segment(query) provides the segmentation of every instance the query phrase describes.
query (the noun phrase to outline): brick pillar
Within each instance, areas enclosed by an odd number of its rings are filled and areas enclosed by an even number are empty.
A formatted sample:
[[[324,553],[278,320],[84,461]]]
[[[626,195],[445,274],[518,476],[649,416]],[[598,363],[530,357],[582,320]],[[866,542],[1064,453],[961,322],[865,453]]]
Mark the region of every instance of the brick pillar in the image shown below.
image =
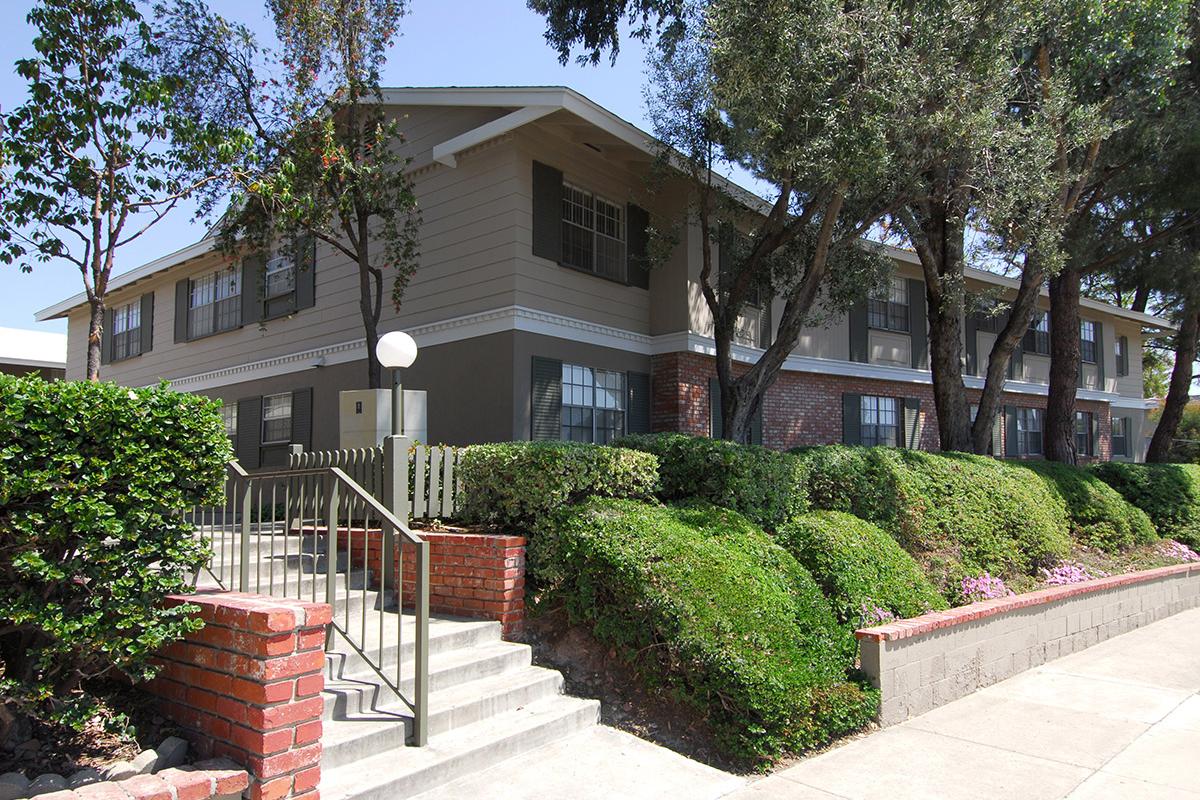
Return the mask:
[[[163,670],[148,686],[160,698],[161,712],[184,728],[196,752],[204,757],[225,757],[244,767],[251,776],[246,795],[250,800],[317,799],[320,769],[324,674],[324,641],[332,610],[325,604],[230,592],[206,592],[167,598],[170,604],[190,603],[199,607],[205,628],[164,649],[159,658]]]

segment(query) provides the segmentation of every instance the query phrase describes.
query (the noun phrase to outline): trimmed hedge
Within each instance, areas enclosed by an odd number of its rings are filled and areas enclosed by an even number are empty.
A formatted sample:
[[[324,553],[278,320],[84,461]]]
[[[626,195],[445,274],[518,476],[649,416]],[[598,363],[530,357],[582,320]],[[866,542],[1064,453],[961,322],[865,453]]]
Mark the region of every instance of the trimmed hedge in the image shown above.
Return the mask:
[[[561,601],[574,621],[588,624],[599,639],[708,714],[715,735],[729,756],[762,763],[860,728],[872,719],[879,701],[876,691],[845,679],[855,651],[852,637],[838,624],[815,582],[793,557],[738,513],[706,505],[672,508],[625,500],[593,500],[565,511],[556,519],[555,534],[531,540],[530,560],[556,579],[548,584],[550,600]]]
[[[139,680],[154,674],[150,658],[160,648],[199,626],[189,606],[163,608],[163,596],[188,590],[190,575],[207,560],[208,551],[177,512],[219,498],[230,449],[216,401],[166,388],[132,389],[109,383],[69,382],[0,375],[0,663],[4,664],[0,694],[17,697],[35,715],[49,703],[59,713],[83,697],[75,691],[84,679],[119,671]]]
[[[961,577],[987,572],[1007,578],[1035,574],[1039,568],[1068,556],[1071,546],[1068,515],[1063,501],[1040,481],[1031,481],[1004,463],[988,457],[954,453],[939,454],[895,448],[866,448],[835,445],[798,451],[807,466],[810,504],[817,509],[847,512],[881,526],[921,563],[946,594]]]
[[[1125,462],[1104,462],[1090,467],[1093,473],[1116,490],[1130,503],[1145,512],[1161,536],[1172,538],[1194,547],[1200,547],[1200,464],[1137,464]]]
[[[651,499],[658,487],[658,462],[653,455],[632,450],[578,443],[540,441],[476,445],[465,448],[460,458],[458,474],[461,480],[463,504],[460,515],[464,521],[497,525],[506,529],[526,532],[537,528],[550,514],[563,506],[593,496]]]
[[[675,433],[626,436],[615,441],[614,445],[654,453],[659,459],[662,499],[670,502],[697,499],[738,511],[756,523],[773,530],[794,516],[808,510],[804,464],[793,455],[770,450],[764,447]]]
[[[877,624],[885,619],[883,612],[899,618],[915,617],[928,611],[948,608],[946,601],[926,577],[917,563],[889,535],[873,524],[843,512],[819,511],[797,517],[782,527],[775,537],[812,575],[829,599],[840,621],[855,627]]]
[[[1158,538],[1154,525],[1145,512],[1126,501],[1116,490],[1094,473],[1082,468],[1053,462],[1026,462],[1012,467],[1031,472],[1044,481],[1047,487],[1063,501],[1070,517],[1072,534],[1080,543],[1111,553],[1150,543]]]

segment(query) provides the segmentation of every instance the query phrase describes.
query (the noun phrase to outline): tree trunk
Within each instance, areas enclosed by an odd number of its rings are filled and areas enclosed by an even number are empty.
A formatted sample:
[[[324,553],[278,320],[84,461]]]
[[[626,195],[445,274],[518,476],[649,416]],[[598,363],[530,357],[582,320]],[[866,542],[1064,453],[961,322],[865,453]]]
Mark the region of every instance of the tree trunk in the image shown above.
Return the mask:
[[[1045,457],[1049,460],[1072,464],[1076,463],[1075,436],[1075,404],[1080,372],[1080,274],[1069,267],[1049,281],[1051,357],[1049,391],[1044,427],[1045,433]]]
[[[91,312],[89,327],[86,368],[86,379],[95,382],[100,380],[101,355],[105,307],[102,299],[96,298],[89,301]]]
[[[367,352],[368,388],[375,389],[382,388],[382,367],[376,353],[376,345],[378,341],[378,328],[379,310],[382,299],[379,295],[383,291],[374,285],[370,268],[370,257],[368,248],[369,230],[364,219],[360,221],[358,236],[358,267],[360,290],[359,303]]]
[[[1185,303],[1182,324],[1176,339],[1175,360],[1169,389],[1159,422],[1151,440],[1146,456],[1146,462],[1160,463],[1169,461],[1172,444],[1189,399],[1193,380],[1193,367],[1197,354],[1197,338],[1200,333],[1200,298],[1189,296]]]

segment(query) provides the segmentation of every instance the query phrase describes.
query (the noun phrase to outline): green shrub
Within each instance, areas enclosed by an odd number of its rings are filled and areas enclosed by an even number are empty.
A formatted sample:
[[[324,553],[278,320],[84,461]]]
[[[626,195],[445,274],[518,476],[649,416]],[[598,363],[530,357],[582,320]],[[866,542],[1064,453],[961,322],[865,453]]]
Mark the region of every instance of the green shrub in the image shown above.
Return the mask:
[[[1062,500],[1069,514],[1072,533],[1078,542],[1111,553],[1149,543],[1158,538],[1154,526],[1145,512],[1129,503],[1114,489],[1093,473],[1083,468],[1052,462],[1028,462],[1013,465],[1014,469],[1030,471],[1043,480],[1048,488]]]
[[[681,434],[627,435],[613,444],[654,453],[660,461],[661,498],[667,501],[701,500],[738,511],[756,523],[773,530],[795,515],[807,511],[804,463],[790,454],[773,451],[763,447]]]
[[[798,454],[807,464],[810,503],[816,509],[844,511],[879,525],[916,558],[946,594],[961,577],[987,572],[1007,578],[1034,574],[1041,566],[1063,559],[1070,551],[1069,525],[1065,504],[1040,481],[1031,481],[995,458],[953,453],[930,453],[907,449],[830,446],[805,449]]]
[[[166,388],[130,389],[109,383],[57,382],[0,375],[0,594],[0,651],[8,691],[35,703],[52,693],[56,705],[73,694],[85,676],[96,676],[118,669],[139,680],[153,673],[147,659],[163,645],[196,628],[191,606],[163,608],[163,596],[187,590],[189,574],[206,561],[207,552],[177,511],[219,498],[230,450],[216,401]]]
[[[855,627],[878,624],[890,616],[905,618],[948,607],[946,601],[925,576],[920,567],[889,535],[873,524],[843,512],[820,511],[798,516],[782,527],[775,537],[812,575],[829,599],[840,621]]]
[[[465,448],[460,457],[459,476],[462,482],[463,505],[460,514],[464,521],[499,525],[505,529],[529,531],[535,528],[551,513],[563,506],[593,495],[599,496],[650,499],[658,487],[658,464],[653,455],[625,449],[578,443],[546,441],[475,445]]]
[[[868,723],[877,708],[877,693],[845,679],[853,660],[854,641],[839,625],[811,576],[785,550],[736,512],[700,504],[675,509],[625,500],[595,500],[567,510],[556,519],[555,534],[530,541],[530,565],[549,577],[547,602],[561,601],[574,621],[588,624],[598,639],[613,646],[652,680],[663,681],[708,715],[717,739],[731,757],[759,762],[815,745]]]
[[[1118,491],[1128,502],[1145,512],[1161,536],[1172,538],[1194,547],[1200,547],[1200,464],[1136,464],[1125,462],[1104,462],[1090,467],[1094,474]]]

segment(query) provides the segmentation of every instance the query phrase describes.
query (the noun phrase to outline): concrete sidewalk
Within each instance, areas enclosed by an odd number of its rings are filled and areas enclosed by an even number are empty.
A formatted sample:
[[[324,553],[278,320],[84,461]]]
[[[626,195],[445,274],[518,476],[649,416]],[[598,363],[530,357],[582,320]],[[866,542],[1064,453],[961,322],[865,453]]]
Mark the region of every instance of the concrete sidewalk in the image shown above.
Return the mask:
[[[1200,609],[1194,609],[1128,633],[1024,673],[911,720],[801,762],[730,795],[728,800],[901,800],[1008,799],[1200,800]]]

